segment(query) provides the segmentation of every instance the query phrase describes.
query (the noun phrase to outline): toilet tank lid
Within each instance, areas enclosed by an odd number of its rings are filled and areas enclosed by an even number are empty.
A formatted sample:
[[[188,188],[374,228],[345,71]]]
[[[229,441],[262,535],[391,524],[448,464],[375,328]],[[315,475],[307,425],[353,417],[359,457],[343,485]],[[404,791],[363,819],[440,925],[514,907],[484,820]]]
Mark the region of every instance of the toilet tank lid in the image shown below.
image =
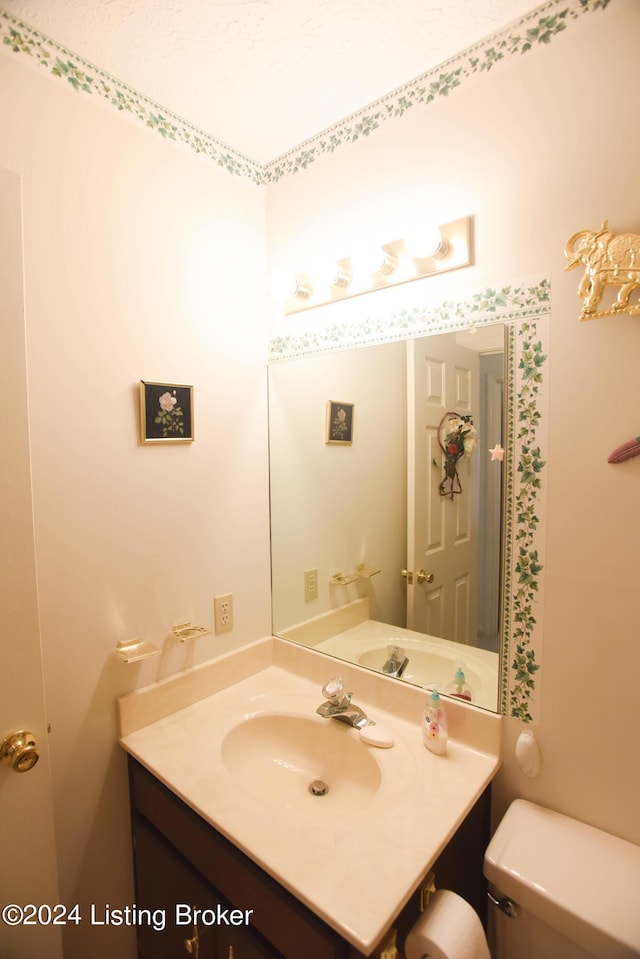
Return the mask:
[[[569,938],[598,955],[603,954],[621,959],[640,954],[640,909],[638,903],[640,884],[640,847],[561,814],[519,798],[512,803],[495,833],[485,854],[484,875],[502,893]]]

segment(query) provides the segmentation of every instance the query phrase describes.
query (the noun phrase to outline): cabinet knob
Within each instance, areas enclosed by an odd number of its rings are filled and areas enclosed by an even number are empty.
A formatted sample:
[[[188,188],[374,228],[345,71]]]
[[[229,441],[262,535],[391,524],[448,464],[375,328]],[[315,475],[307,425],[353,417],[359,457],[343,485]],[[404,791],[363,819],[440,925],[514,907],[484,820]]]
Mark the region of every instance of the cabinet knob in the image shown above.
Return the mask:
[[[185,950],[196,959],[199,957],[199,937],[197,924],[194,923],[192,937],[184,940]]]
[[[38,762],[39,754],[33,734],[29,731],[21,730],[5,737],[0,744],[0,762],[11,767],[15,772],[27,772]]]

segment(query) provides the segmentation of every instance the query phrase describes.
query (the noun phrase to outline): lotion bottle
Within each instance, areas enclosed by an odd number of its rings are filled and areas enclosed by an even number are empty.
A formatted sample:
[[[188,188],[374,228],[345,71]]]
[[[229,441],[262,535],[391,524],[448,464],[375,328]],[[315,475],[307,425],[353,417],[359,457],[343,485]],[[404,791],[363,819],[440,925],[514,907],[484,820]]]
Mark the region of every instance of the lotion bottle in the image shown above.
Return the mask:
[[[439,755],[445,754],[447,748],[448,732],[446,717],[438,691],[433,690],[424,711],[422,728],[423,742],[426,748]]]

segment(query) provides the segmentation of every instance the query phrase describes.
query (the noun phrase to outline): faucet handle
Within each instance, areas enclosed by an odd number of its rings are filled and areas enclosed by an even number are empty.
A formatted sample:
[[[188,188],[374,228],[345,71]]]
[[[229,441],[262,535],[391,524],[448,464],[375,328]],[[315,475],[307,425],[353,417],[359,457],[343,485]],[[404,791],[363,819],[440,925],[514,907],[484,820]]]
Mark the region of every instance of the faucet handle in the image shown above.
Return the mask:
[[[322,690],[322,695],[326,697],[326,699],[334,705],[339,705],[345,700],[344,687],[344,683],[340,677],[335,677],[326,682]],[[351,694],[347,694],[346,698],[349,702]]]
[[[404,649],[398,645],[393,643],[388,645],[387,650],[389,658],[393,660],[399,661],[403,659],[405,655]]]

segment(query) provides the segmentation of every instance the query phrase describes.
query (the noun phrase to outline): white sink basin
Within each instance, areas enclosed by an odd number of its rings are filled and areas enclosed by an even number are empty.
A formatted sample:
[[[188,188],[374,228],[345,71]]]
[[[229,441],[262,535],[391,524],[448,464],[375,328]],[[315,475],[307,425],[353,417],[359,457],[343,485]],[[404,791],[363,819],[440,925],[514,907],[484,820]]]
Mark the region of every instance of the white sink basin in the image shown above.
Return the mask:
[[[348,727],[335,721],[296,715],[264,714],[248,718],[230,730],[221,744],[222,760],[228,771],[247,792],[261,800],[298,811],[328,815],[342,815],[359,811],[377,794],[382,780],[380,767],[371,753]],[[329,788],[324,795],[320,784],[311,793],[309,788],[317,782]]]

